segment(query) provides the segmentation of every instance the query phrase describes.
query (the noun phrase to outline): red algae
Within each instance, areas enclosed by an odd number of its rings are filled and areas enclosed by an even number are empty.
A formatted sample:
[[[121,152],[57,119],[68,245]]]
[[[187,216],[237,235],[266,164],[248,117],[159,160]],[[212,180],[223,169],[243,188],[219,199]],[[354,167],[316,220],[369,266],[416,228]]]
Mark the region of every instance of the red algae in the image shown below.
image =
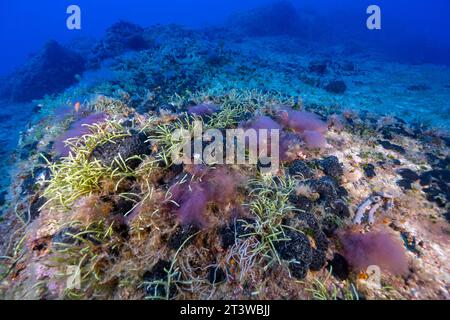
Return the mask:
[[[368,266],[375,265],[379,266],[382,272],[389,272],[395,275],[405,274],[408,265],[404,248],[400,239],[390,232],[383,230],[377,230],[365,234],[355,231],[349,231],[343,232],[338,235],[340,241],[343,249],[343,254],[353,268],[358,271],[365,271]]]
[[[344,123],[343,125],[344,120],[342,116],[335,114],[334,114],[330,116],[327,122],[329,128],[332,128],[338,132],[340,132],[344,130]]]
[[[169,201],[177,207],[175,210],[178,218],[182,225],[194,225],[200,228],[204,228],[208,226],[207,208],[210,203],[214,203],[221,206],[224,206],[235,201],[237,192],[237,186],[241,183],[242,179],[238,174],[225,167],[220,167],[216,169],[210,168],[201,171],[202,175],[201,179],[195,178],[180,184],[175,184],[171,189],[171,195]],[[199,168],[194,168],[195,172]]]
[[[256,136],[258,147],[260,152],[265,153],[269,156],[271,155],[271,135],[273,134],[272,130],[277,130],[282,131],[282,126],[271,118],[267,116],[258,116],[250,121],[246,123],[240,125],[239,127],[245,130],[249,130],[251,129],[256,131]],[[262,133],[258,130],[267,130],[267,134],[260,135]],[[246,145],[250,144],[249,143],[249,139],[246,139]]]
[[[244,127],[248,129],[253,129],[258,130],[262,129],[273,130],[281,130],[282,126],[271,118],[267,116],[258,116],[250,122],[250,124]]]
[[[323,148],[328,144],[324,135],[328,130],[328,127],[326,123],[319,119],[319,117],[313,113],[302,111],[293,110],[292,108],[281,106],[277,114],[279,123],[286,129],[292,130],[297,134],[297,138],[293,135],[285,135],[281,139],[281,149],[283,150],[281,154],[282,162],[288,149],[298,149],[298,139],[301,138],[303,142],[302,147],[309,149],[319,149]],[[291,158],[292,152],[289,152],[288,159]]]
[[[302,135],[303,138],[306,144],[306,147],[310,149],[319,149],[324,148],[327,144],[327,142],[325,138],[322,133],[316,131],[312,131],[306,130]]]
[[[302,149],[304,145],[304,142],[299,135],[294,133],[288,132],[283,132],[280,137],[280,160],[284,162],[287,161],[292,161],[298,158],[298,154]]]
[[[179,184],[175,185],[171,192],[171,201],[175,202],[178,208],[176,212],[181,224],[184,225],[195,225],[203,229],[207,225],[205,214],[209,200],[206,190],[204,190],[199,182],[190,182],[192,183]]]
[[[200,104],[198,105],[192,106],[188,108],[188,114],[200,116],[209,116],[213,114],[219,110],[219,107],[215,105],[211,104]]]
[[[326,123],[319,119],[319,117],[313,113],[308,112],[304,111],[298,111],[288,108],[281,108],[278,114],[279,120],[281,124],[285,127],[293,130],[299,133],[303,133],[306,131],[315,131],[323,134],[327,132],[327,127]]]
[[[267,135],[265,140],[260,142],[265,143],[270,143],[270,137],[272,130],[282,130],[282,126],[271,118],[267,116],[259,116],[255,118],[250,122],[240,126],[246,130],[251,129],[256,130],[257,133],[258,143],[260,139],[259,130],[267,130]]]
[[[89,133],[89,129],[86,125],[90,125],[104,121],[106,119],[106,115],[102,113],[94,113],[75,121],[65,133],[59,137],[57,139],[54,144],[54,150],[61,156],[69,156],[70,147],[65,144],[65,141],[69,139],[80,137],[84,135]]]

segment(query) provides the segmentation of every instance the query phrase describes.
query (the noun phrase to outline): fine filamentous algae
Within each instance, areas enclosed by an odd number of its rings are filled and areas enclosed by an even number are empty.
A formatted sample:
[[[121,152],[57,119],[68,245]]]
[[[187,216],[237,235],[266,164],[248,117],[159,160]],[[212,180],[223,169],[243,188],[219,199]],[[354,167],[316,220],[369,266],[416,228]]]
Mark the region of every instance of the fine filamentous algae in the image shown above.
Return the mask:
[[[307,0],[277,1],[148,1],[138,0],[116,1],[30,2],[6,0],[0,3],[0,117],[1,167],[0,194],[0,298],[19,300],[102,300],[444,300],[449,299],[450,217],[450,29],[448,1],[311,1]],[[201,309],[183,310],[192,315]]]

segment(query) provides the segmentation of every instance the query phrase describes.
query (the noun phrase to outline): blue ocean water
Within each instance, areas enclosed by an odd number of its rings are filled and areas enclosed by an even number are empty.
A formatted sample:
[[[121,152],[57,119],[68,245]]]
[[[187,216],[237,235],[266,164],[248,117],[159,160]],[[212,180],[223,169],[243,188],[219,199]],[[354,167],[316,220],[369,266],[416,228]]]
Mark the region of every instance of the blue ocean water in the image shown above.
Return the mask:
[[[66,41],[80,37],[101,37],[109,26],[121,19],[131,21],[146,27],[158,23],[175,23],[197,28],[214,25],[219,25],[225,22],[231,14],[274,2],[270,0],[249,0],[244,2],[236,0],[193,0],[188,2],[181,0],[166,1],[162,0],[98,1],[79,0],[75,2],[46,0],[40,1],[22,1],[5,0],[0,3],[0,39],[3,44],[7,44],[7,49],[0,51],[0,74],[8,72],[26,60],[29,54],[38,51],[45,41],[51,39]],[[412,1],[404,0],[379,0],[373,1],[361,0],[357,1],[345,0],[337,2],[330,0],[293,0],[292,2],[304,15],[318,18],[314,24],[334,38],[348,44],[357,37],[366,39],[366,43],[374,45],[381,51],[388,51],[404,61],[414,60],[418,62],[449,63],[450,39],[449,35],[450,23],[446,16],[450,8],[449,2],[445,0],[436,0],[432,2],[421,0]],[[377,4],[382,10],[382,30],[370,33],[365,27],[367,6]],[[66,9],[70,4],[78,4],[82,11],[82,30],[68,30],[65,23],[67,18]]]
[[[447,16],[450,11],[450,3],[445,0],[426,1],[388,0],[353,1],[313,0],[276,1],[200,0],[185,1],[181,0],[75,1],[21,1],[5,0],[0,2],[0,41],[3,45],[0,54],[0,74],[3,78],[1,86],[0,134],[3,175],[2,189],[8,186],[8,169],[20,137],[27,131],[32,121],[39,121],[40,99],[47,95],[58,95],[73,87],[128,80],[126,70],[119,70],[113,59],[121,56],[132,61],[139,61],[138,52],[175,40],[167,36],[179,29],[160,31],[154,26],[180,25],[185,33],[175,39],[183,39],[183,43],[174,44],[172,50],[177,50],[176,45],[189,46],[195,41],[197,46],[205,45],[212,63],[221,64],[218,47],[227,52],[227,60],[207,89],[227,88],[273,90],[289,95],[299,95],[306,103],[328,105],[340,104],[343,108],[397,115],[411,122],[423,122],[427,125],[444,130],[450,129],[450,21]],[[126,49],[113,53],[114,48],[106,48],[101,56],[93,57],[92,53],[110,26],[122,20],[150,29],[144,44],[141,38],[134,36]],[[348,89],[341,95],[330,94],[298,74],[298,67],[306,68],[316,61],[326,61],[327,67],[348,64],[348,68],[332,68],[332,72],[324,75],[323,81],[330,81],[336,78],[344,80]],[[81,30],[68,30],[66,23],[68,6],[74,4],[80,8]],[[369,30],[365,24],[370,15],[366,11],[370,5],[377,5],[381,10],[381,30]],[[246,72],[244,81],[237,79],[237,64],[256,56],[265,62]],[[180,73],[191,73],[191,65],[186,63],[183,70],[166,68],[161,74],[166,81]],[[206,85],[198,74],[192,76],[184,89],[194,91]],[[269,71],[276,75],[263,84],[252,80],[252,73],[263,79]],[[127,32],[129,25],[120,25],[112,32]],[[57,67],[62,63],[68,64],[67,68]],[[28,156],[22,153],[14,157]],[[50,40],[57,41],[48,46]]]

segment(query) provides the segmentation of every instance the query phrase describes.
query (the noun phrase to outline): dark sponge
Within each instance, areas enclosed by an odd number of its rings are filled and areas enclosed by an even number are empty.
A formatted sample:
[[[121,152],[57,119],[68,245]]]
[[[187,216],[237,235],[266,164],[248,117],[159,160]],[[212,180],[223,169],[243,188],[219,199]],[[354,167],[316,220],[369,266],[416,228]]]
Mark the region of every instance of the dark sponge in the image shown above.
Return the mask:
[[[317,162],[322,170],[323,170],[325,174],[332,177],[336,179],[342,176],[343,174],[343,169],[337,157],[333,156],[330,156],[326,158]]]
[[[91,155],[91,159],[96,159],[106,166],[112,166],[114,170],[118,165],[115,160],[120,153],[121,158],[125,161],[130,169],[134,169],[138,167],[142,160],[137,158],[129,159],[135,156],[151,155],[151,145],[147,141],[147,137],[143,134],[133,134],[135,135],[128,136],[122,139],[110,142],[97,146],[93,151]]]
[[[286,238],[291,240],[280,240],[274,243],[275,248],[280,257],[285,260],[289,261],[289,268],[293,276],[297,278],[297,279],[301,279],[305,277],[312,261],[312,249],[308,237],[303,233],[291,230],[286,230],[285,233]]]
[[[308,165],[304,161],[300,160],[295,160],[289,167],[288,171],[290,175],[297,175],[301,176],[305,179],[309,179],[314,177],[314,173]]]
[[[161,281],[166,281],[168,277],[168,271],[170,270],[171,264],[169,261],[159,260],[151,270],[144,273],[143,278],[145,285],[144,287],[146,295],[150,297],[166,297],[167,295],[166,286],[162,283],[155,283]],[[171,284],[169,295],[169,297],[174,297],[176,292],[176,286]]]
[[[326,254],[324,251],[315,249],[317,250],[313,250],[312,259],[312,261],[310,265],[310,269],[313,271],[318,271],[322,269],[325,265],[326,261]]]

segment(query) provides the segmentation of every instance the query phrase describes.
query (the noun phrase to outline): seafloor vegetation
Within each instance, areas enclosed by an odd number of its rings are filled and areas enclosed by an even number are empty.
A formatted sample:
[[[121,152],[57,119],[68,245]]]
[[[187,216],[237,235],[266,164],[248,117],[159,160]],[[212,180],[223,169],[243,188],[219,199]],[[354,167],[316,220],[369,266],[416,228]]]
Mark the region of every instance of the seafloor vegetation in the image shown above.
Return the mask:
[[[273,10],[260,10],[230,19],[230,26],[195,31],[174,25],[143,28],[123,21],[113,25],[101,41],[74,43],[64,46],[52,41],[26,65],[2,81],[1,96],[11,102],[33,100],[38,115],[22,133],[11,170],[10,188],[2,193],[3,213],[0,229],[0,297],[18,299],[448,299],[449,277],[450,189],[448,115],[450,72],[445,66],[396,64],[354,48],[352,52],[337,45],[319,49],[308,37],[294,37],[286,30],[263,22]],[[193,119],[202,121],[205,128],[227,129],[240,127],[281,128],[281,169],[274,175],[262,175],[257,165],[173,165],[170,153],[176,146],[171,134],[180,127],[191,131]],[[67,288],[68,266],[79,266],[81,288]],[[381,269],[380,283],[372,281],[366,268],[376,265]],[[296,16],[285,7],[276,13],[295,22]]]

